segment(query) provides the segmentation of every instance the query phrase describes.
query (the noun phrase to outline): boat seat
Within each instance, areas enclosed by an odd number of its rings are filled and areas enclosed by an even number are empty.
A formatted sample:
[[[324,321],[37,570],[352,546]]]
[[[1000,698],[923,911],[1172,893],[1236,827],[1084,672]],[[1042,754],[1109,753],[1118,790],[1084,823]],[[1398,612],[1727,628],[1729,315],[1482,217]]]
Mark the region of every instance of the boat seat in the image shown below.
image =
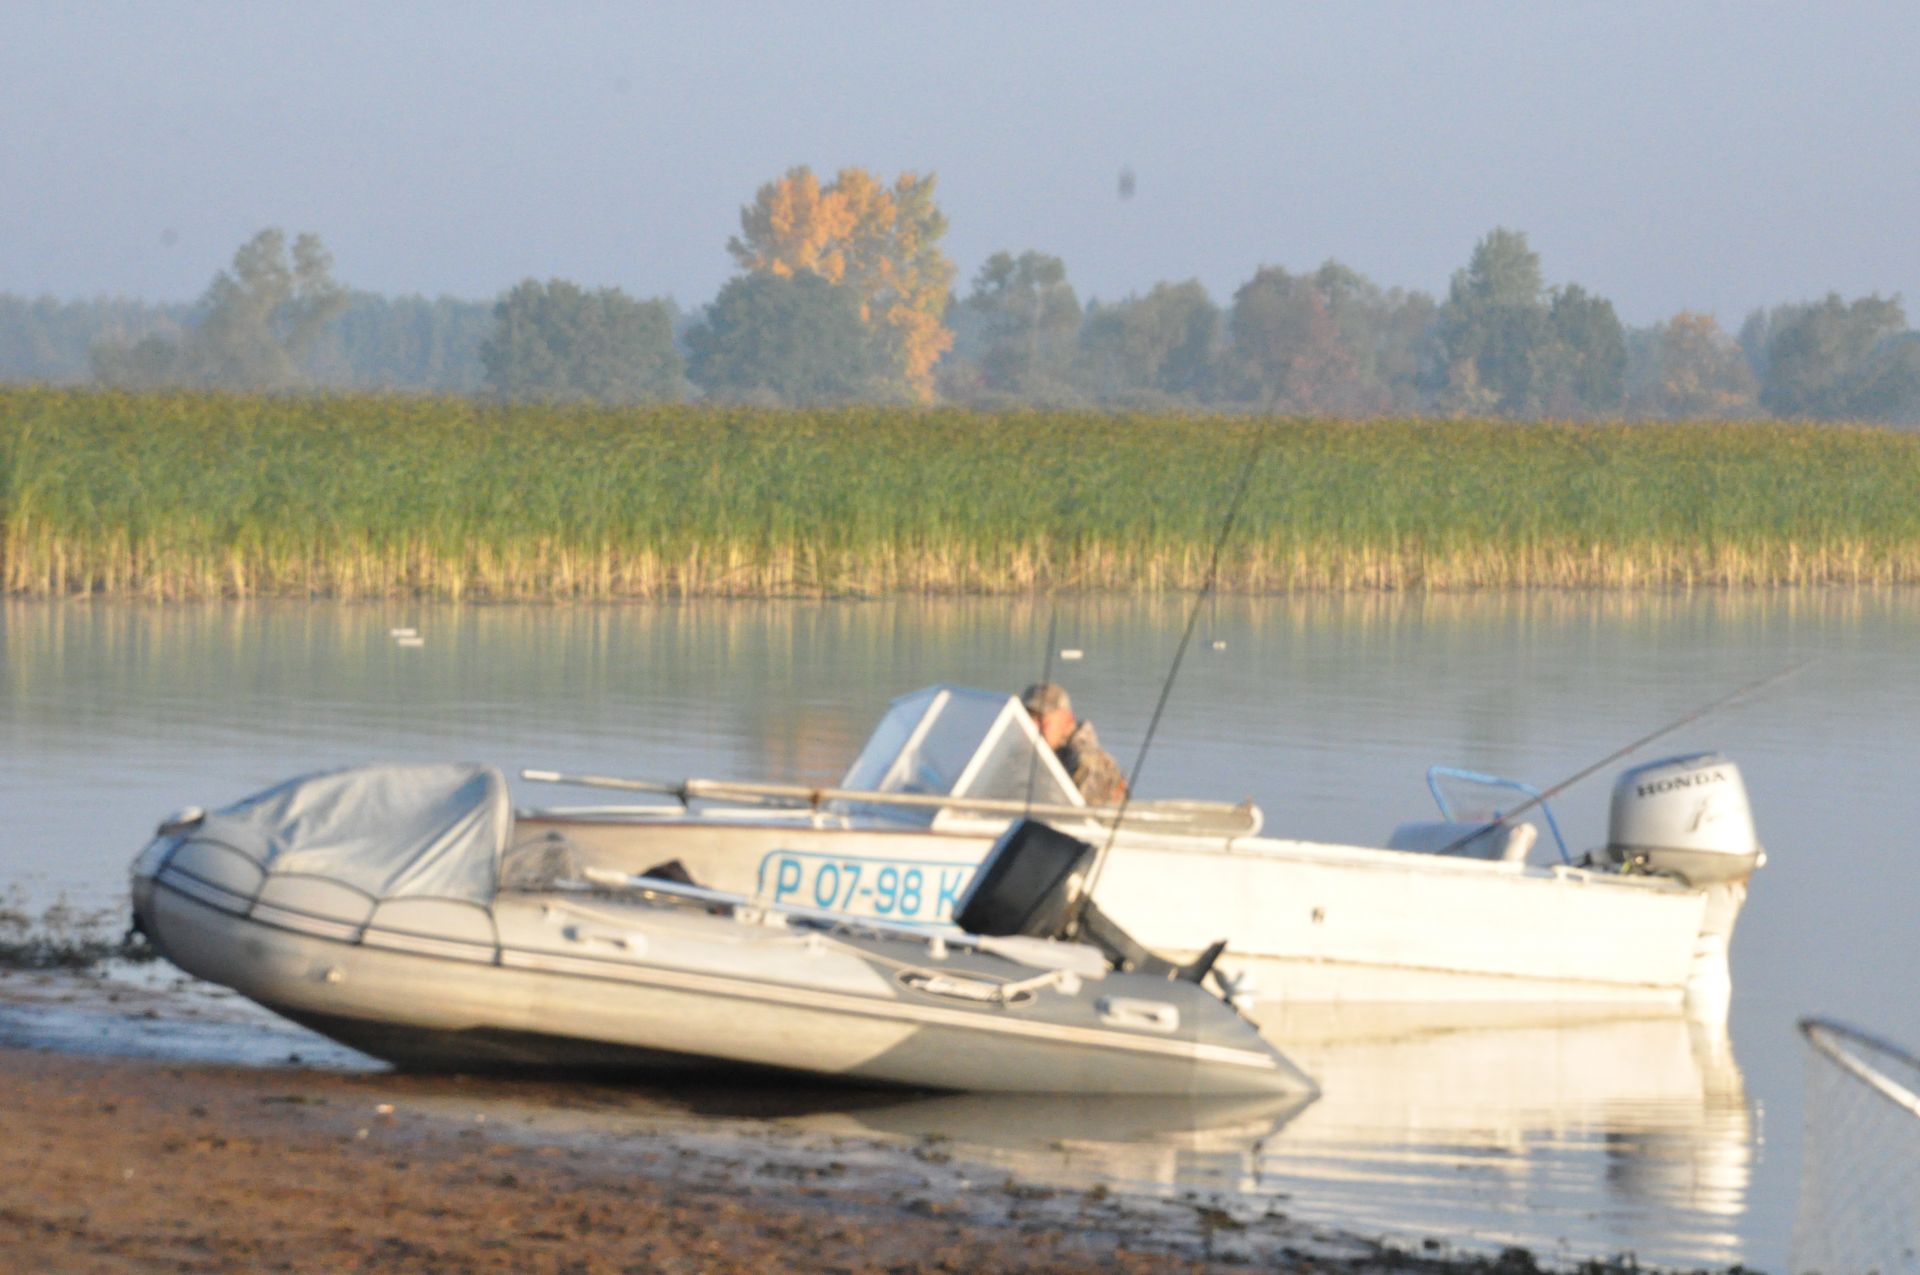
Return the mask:
[[[1386,848],[1405,852],[1435,854],[1503,862],[1525,861],[1538,836],[1537,826],[1527,822],[1493,825],[1478,821],[1418,821],[1400,824],[1388,840]]]

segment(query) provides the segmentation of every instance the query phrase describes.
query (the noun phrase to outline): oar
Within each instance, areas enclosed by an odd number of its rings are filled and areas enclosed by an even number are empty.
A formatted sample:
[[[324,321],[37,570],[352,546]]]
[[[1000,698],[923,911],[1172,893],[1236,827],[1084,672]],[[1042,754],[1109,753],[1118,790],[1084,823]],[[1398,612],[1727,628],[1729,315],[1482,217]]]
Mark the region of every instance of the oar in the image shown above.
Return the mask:
[[[684,805],[693,798],[799,803],[814,808],[835,801],[925,809],[960,808],[994,814],[1020,815],[1027,813],[1063,818],[1174,824],[1194,822],[1194,812],[1101,806],[1089,806],[948,795],[899,793],[787,784],[713,780],[692,778],[673,783],[652,780],[526,769],[520,775],[528,781],[654,793],[674,797]]]

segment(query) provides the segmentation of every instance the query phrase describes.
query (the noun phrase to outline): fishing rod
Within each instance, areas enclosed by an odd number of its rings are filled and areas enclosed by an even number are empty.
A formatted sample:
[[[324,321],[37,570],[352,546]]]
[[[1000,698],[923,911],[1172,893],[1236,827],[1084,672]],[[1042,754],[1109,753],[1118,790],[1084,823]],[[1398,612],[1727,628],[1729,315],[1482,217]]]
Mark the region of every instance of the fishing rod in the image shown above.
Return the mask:
[[[1104,868],[1133,795],[1203,607],[1215,587],[1222,550],[1232,532],[1259,461],[1271,434],[1270,417],[1257,430],[1219,532],[1214,541],[1206,574],[1188,618],[1123,794],[1113,826],[1090,868],[1082,897],[1090,898]]]
[[[1606,767],[1657,740],[1745,697],[1783,680],[1814,662],[1817,657],[1809,656],[1752,682],[1746,684],[1663,725],[1555,784],[1533,795],[1512,810],[1499,813],[1487,823],[1477,827],[1442,848],[1440,854],[1451,853],[1535,808]]]
[[[1049,601],[1050,608],[1047,635],[1040,682],[1044,685],[1051,682],[1058,619],[1057,600],[1050,596]],[[1022,817],[1031,817],[1041,764],[1040,752],[1036,750],[1029,759],[1026,798],[1027,808]]]

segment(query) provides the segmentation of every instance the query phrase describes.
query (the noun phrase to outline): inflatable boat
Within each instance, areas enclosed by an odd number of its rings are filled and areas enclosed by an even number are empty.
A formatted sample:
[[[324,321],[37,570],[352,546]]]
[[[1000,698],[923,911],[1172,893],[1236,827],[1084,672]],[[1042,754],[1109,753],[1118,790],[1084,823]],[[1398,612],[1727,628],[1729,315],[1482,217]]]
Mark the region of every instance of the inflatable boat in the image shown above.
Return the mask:
[[[1075,895],[1093,847],[1037,823],[1017,822],[994,845],[959,913],[960,931],[930,931],[705,889],[671,865],[648,874],[583,865],[558,838],[517,839],[505,781],[496,769],[478,764],[351,768],[292,780],[213,813],[194,809],[167,820],[132,868],[136,924],[161,954],[190,974],[227,986],[292,1020],[395,1065],[469,1071],[509,1067],[642,1071],[718,1065],[946,1090],[1049,1093],[1244,1095],[1313,1092],[1313,1085],[1215,989],[1214,959],[1174,966],[1144,950],[1110,924],[1089,926],[1086,942],[1057,939],[1091,904]]]

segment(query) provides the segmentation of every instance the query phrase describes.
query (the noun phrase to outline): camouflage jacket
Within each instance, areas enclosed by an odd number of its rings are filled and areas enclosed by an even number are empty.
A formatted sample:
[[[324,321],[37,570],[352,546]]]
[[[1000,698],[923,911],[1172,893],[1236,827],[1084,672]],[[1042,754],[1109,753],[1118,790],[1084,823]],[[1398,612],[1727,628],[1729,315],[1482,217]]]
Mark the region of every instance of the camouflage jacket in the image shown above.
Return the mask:
[[[1124,798],[1126,791],[1125,779],[1117,761],[1099,743],[1096,732],[1090,722],[1081,719],[1068,739],[1057,749],[1057,757],[1089,805],[1116,805]]]

